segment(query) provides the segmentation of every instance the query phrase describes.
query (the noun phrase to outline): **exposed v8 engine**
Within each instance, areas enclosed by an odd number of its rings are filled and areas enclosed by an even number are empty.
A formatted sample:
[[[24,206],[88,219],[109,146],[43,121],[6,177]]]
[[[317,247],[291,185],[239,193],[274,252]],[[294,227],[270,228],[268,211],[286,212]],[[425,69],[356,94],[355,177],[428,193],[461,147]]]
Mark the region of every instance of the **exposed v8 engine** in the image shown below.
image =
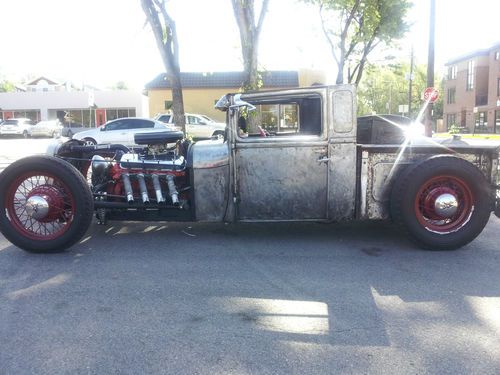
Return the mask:
[[[183,139],[183,132],[161,132],[153,133],[136,134],[134,142],[142,146],[138,148],[130,148],[120,145],[85,146],[77,142],[66,144],[57,152],[58,156],[66,159],[78,168],[91,181],[91,188],[95,198],[94,206],[99,223],[105,223],[108,218],[144,220],[170,217],[174,215],[177,219],[189,218],[190,200],[190,185],[186,159],[189,142]]]

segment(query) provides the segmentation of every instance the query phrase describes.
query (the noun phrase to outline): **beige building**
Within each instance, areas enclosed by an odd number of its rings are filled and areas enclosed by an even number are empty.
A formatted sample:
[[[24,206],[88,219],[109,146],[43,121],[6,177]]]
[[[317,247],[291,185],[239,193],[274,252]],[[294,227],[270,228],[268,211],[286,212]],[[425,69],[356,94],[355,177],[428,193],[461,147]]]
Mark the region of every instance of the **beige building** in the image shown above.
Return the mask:
[[[225,121],[224,114],[214,109],[215,102],[222,96],[228,93],[238,92],[243,80],[243,72],[215,72],[211,73],[183,72],[181,76],[185,112],[206,115],[218,121]],[[308,86],[325,83],[325,74],[322,72],[307,70],[298,71],[267,71],[262,74],[263,82],[262,90]],[[168,111],[172,104],[172,98],[171,87],[164,73],[159,75],[145,86],[149,99],[150,117]]]
[[[445,84],[444,113],[444,118],[446,129],[455,124],[463,130],[473,133],[500,133],[500,43],[490,48],[477,51],[450,61],[446,65],[448,72]]]

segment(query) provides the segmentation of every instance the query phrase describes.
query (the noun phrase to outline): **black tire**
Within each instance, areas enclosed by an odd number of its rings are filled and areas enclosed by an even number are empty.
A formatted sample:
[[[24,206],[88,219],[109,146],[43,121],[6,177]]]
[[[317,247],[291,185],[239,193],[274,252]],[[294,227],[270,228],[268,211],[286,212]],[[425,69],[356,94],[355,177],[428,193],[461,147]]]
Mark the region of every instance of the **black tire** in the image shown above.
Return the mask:
[[[224,136],[224,131],[216,130],[218,131],[214,131],[214,134],[213,132],[212,137],[215,137],[221,135],[219,136]]]
[[[28,137],[29,139],[29,134],[25,129],[22,134],[23,138],[27,139]]]
[[[86,143],[84,144],[86,145],[96,145],[97,143],[97,141],[95,139],[91,138],[85,138],[81,140]]]
[[[485,177],[477,167],[463,159],[454,156],[444,155],[438,155],[407,167],[395,182],[391,193],[390,204],[391,216],[395,224],[405,232],[421,247],[428,250],[452,250],[460,248],[475,239],[482,231],[489,219],[492,209],[492,194],[490,186]],[[456,207],[451,207],[452,211],[446,211],[450,207],[438,208],[436,201],[446,195],[456,202]],[[446,216],[441,214],[447,212]]]
[[[29,252],[42,253],[49,253],[60,252],[76,243],[86,232],[92,220],[93,214],[93,198],[90,188],[81,173],[69,163],[61,159],[49,156],[33,156],[16,161],[5,169],[0,175],[0,230],[6,238],[16,246]],[[43,218],[35,218],[45,208],[35,205],[30,216],[27,201],[34,198],[44,197],[47,211]]]

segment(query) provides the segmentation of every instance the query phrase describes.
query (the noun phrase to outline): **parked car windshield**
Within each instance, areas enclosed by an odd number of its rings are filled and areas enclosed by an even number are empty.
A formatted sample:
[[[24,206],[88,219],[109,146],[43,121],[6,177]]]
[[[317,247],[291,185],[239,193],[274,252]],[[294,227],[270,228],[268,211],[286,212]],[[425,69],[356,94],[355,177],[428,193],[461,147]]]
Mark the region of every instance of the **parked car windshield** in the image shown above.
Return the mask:
[[[212,123],[216,122],[216,121],[212,119],[205,115],[200,115],[200,117],[201,117],[207,121],[207,122]]]
[[[19,121],[20,120],[7,120],[2,124],[5,125],[18,125]]]
[[[170,121],[171,115],[169,114],[165,115],[161,115],[158,119],[158,121],[161,121],[167,123]]]

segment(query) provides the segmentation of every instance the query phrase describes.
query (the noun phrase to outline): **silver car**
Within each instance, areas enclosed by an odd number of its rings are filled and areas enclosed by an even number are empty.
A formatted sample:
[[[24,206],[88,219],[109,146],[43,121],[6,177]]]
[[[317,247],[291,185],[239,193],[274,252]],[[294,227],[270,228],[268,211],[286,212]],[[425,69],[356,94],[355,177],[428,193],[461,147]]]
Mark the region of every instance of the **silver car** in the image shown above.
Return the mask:
[[[36,125],[32,126],[28,134],[33,137],[48,137],[57,138],[61,136],[62,131],[63,127],[59,120],[49,120],[45,121],[39,121]]]
[[[76,133],[72,138],[76,140],[80,140],[84,142],[88,145],[118,143],[116,144],[135,145],[134,135],[137,133],[161,132],[171,130],[179,130],[172,125],[163,123],[163,122],[140,118],[120,118],[108,122],[98,128],[94,128]]]

